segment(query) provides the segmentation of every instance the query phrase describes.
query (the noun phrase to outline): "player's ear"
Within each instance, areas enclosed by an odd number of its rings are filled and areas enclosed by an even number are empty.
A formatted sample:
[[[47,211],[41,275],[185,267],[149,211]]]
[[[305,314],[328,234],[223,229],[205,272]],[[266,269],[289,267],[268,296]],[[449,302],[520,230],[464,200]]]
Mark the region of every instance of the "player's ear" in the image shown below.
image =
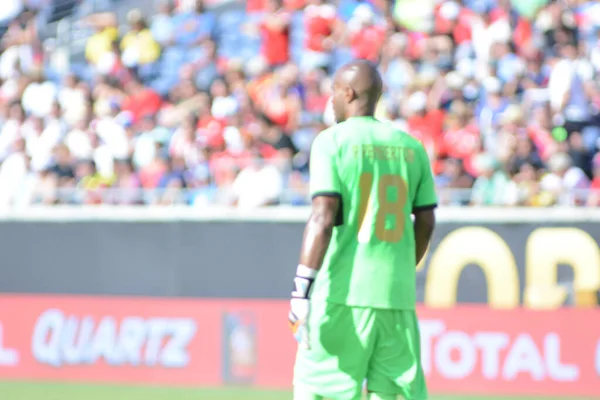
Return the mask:
[[[357,98],[355,90],[350,87],[347,87],[345,91],[345,99],[347,103],[349,103],[353,101]]]

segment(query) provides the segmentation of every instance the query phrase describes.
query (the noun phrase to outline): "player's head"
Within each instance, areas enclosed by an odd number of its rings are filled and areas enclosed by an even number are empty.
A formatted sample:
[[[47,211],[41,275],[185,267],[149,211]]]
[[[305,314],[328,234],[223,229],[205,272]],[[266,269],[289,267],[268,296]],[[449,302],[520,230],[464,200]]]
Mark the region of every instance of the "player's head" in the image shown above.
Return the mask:
[[[336,120],[338,123],[355,116],[373,116],[382,91],[382,80],[380,75],[375,66],[368,61],[360,60],[356,60],[345,65],[334,75],[332,102]]]

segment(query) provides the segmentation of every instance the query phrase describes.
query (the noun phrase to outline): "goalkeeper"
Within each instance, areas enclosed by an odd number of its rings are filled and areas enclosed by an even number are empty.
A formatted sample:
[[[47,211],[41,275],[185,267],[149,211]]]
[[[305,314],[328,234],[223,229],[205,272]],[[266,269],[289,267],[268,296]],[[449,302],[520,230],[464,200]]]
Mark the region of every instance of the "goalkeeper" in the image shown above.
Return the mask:
[[[370,400],[394,400],[399,396],[412,400],[427,399],[427,390],[420,359],[419,327],[415,311],[415,285],[416,265],[426,252],[435,223],[434,212],[437,202],[432,174],[426,152],[417,140],[388,123],[380,122],[373,117],[382,89],[381,77],[374,66],[364,61],[355,61],[341,68],[334,77],[332,102],[337,124],[319,134],[312,146],[310,164],[310,189],[312,197],[312,213],[305,230],[300,260],[294,282],[289,319],[299,344],[294,371],[294,400],[352,400],[361,399],[362,382],[366,379]]]

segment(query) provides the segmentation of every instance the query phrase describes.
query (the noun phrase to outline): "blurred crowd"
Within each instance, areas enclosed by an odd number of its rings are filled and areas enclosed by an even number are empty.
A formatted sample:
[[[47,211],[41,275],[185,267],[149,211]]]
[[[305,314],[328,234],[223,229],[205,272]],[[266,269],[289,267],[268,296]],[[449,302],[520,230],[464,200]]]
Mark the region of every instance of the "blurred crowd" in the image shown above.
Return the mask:
[[[57,49],[41,41],[39,12],[47,1],[16,0],[0,14],[9,27],[1,38],[0,75],[0,206],[22,207],[34,204],[144,204],[237,205],[241,207],[308,203],[308,164],[311,142],[318,133],[333,123],[329,102],[332,74],[341,64],[359,57],[379,64],[386,85],[376,116],[421,139],[430,156],[442,204],[458,205],[535,206],[565,205],[600,206],[600,3],[592,0],[334,0],[251,0],[223,10],[208,9],[202,0],[159,0],[142,9],[132,8],[123,19],[111,11],[94,13],[76,22],[92,30],[85,44],[85,62],[56,62]]]

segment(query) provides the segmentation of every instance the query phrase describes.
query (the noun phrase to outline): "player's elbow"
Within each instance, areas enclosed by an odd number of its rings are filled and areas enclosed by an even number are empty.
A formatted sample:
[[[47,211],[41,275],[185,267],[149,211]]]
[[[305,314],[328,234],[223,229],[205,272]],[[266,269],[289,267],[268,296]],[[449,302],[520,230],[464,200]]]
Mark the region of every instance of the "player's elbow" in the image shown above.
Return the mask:
[[[313,212],[310,218],[309,223],[310,228],[315,232],[315,234],[326,236],[331,236],[335,225],[334,216],[329,213],[317,212]]]
[[[418,227],[427,232],[432,232],[435,226],[436,221],[435,216],[434,210],[432,209],[430,210],[426,210],[415,212],[415,222],[414,220],[415,227]]]

